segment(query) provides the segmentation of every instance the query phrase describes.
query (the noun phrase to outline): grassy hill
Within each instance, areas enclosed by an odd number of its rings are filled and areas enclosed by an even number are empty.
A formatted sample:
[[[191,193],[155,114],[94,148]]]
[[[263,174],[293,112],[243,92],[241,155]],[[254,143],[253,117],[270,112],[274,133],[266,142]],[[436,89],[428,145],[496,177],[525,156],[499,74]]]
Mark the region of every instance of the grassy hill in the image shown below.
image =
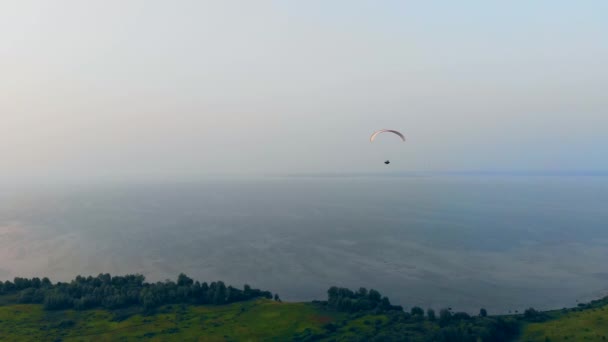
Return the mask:
[[[160,341],[169,339],[182,340],[195,340],[202,335],[205,341],[211,341],[284,340],[300,334],[323,332],[323,325],[341,318],[341,314],[325,315],[318,313],[312,305],[303,303],[281,303],[263,299],[249,302],[218,306],[170,305],[162,307],[153,315],[132,314],[127,310],[116,311],[96,310],[76,311],[72,310],[56,311],[44,311],[42,305],[30,304],[0,306],[0,340],[24,340],[107,341],[147,339]]]
[[[143,314],[127,310],[92,310],[78,311],[72,310],[46,311],[40,304],[15,304],[0,306],[0,340],[5,341],[130,341],[138,340],[163,341],[169,340],[190,341],[289,341],[294,340],[307,341],[311,340],[332,341],[364,341],[371,337],[377,336],[393,324],[389,316],[381,314],[365,314],[353,315],[327,310],[317,304],[309,303],[287,303],[261,299],[242,303],[216,306],[174,305],[163,306],[153,314]],[[408,336],[412,340],[424,341],[432,333],[439,329],[437,324],[422,320],[413,320],[407,324],[407,332],[400,336]]]
[[[15,278],[14,282],[0,282],[0,341],[132,341],[139,340],[162,341],[429,341],[552,341],[607,340],[608,330],[608,297],[575,308],[541,312],[530,308],[522,314],[505,316],[488,316],[483,308],[477,316],[442,308],[439,312],[415,307],[405,310],[400,306],[391,304],[389,299],[373,289],[352,291],[346,288],[330,287],[326,301],[299,303],[281,302],[278,295],[246,286],[241,290],[220,282],[200,283],[180,274],[177,281],[146,283],[141,275],[113,276],[101,274],[96,277],[79,277],[68,283],[52,283],[47,279]]]
[[[604,341],[608,340],[608,304],[605,300],[601,300],[594,305],[588,305],[582,308],[555,311],[547,313],[548,319],[543,322],[530,323],[524,326],[520,341],[527,341]]]
[[[109,311],[97,309],[80,311],[72,310],[48,311],[39,304],[10,304],[0,305],[0,341],[133,341],[138,340],[161,341],[173,340],[188,341],[284,341],[291,340],[350,341],[382,336],[388,330],[399,328],[403,340],[420,341],[431,340],[441,328],[438,323],[425,320],[412,320],[406,323],[396,323],[386,314],[363,314],[355,315],[329,310],[313,303],[292,303],[278,302],[266,299],[260,299],[226,305],[167,305],[160,308],[153,314],[143,314],[136,308]],[[521,321],[522,333],[515,341],[604,341],[608,339],[608,305],[603,301],[583,308],[554,311],[543,313],[542,322]]]
[[[127,310],[110,311],[106,310],[93,310],[77,311],[73,310],[47,311],[40,304],[16,304],[0,306],[0,341],[122,341],[138,340],[163,341],[170,340],[193,341],[257,341],[324,340],[353,341],[362,336],[372,336],[388,322],[388,316],[370,314],[354,317],[344,313],[329,311],[311,303],[287,303],[261,299],[242,303],[216,306],[174,305],[162,306],[156,313],[145,315]],[[433,329],[432,324],[412,322],[414,328],[410,336],[423,338],[427,329]]]
[[[394,334],[388,337],[387,332],[398,329],[399,340],[426,341],[441,329],[438,323],[420,318],[397,322],[391,315],[364,313],[354,315],[325,309],[322,305],[311,303],[286,303],[263,299],[225,305],[165,305],[152,314],[143,314],[136,308],[117,310],[69,310],[47,311],[39,304],[11,304],[0,306],[0,341],[132,341],[139,340],[162,341],[173,340],[186,341],[343,341],[396,340]]]
[[[285,341],[289,340],[352,341],[381,336],[388,330],[399,328],[403,340],[422,341],[430,340],[441,329],[438,323],[425,320],[412,320],[406,323],[393,321],[388,314],[363,314],[355,315],[329,310],[313,303],[292,303],[278,302],[266,299],[260,299],[226,305],[165,305],[152,314],[143,314],[136,308],[109,311],[97,309],[80,311],[72,310],[48,311],[39,304],[9,304],[0,306],[0,341],[133,341],[138,340],[161,341],[171,340],[190,341]],[[608,337],[608,306],[603,303],[583,308],[547,312],[540,322],[521,321],[522,333],[516,341],[605,341]]]

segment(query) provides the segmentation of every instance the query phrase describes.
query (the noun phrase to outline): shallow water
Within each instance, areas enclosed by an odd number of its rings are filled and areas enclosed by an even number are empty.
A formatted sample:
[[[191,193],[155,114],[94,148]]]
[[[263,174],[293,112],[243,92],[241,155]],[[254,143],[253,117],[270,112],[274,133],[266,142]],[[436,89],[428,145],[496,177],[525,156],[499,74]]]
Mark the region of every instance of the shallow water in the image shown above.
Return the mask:
[[[532,307],[541,308],[561,308],[608,293],[608,177],[455,177],[350,178],[272,178],[252,180],[220,179],[196,183],[125,184],[4,190],[0,195],[0,279],[11,279],[15,276],[48,276],[53,280],[68,280],[79,274],[113,273],[142,273],[150,280],[174,279],[181,271],[199,280],[222,280],[234,285],[248,284],[279,293],[284,300],[308,300],[325,298],[325,290],[332,285],[378,289],[395,303],[406,306],[445,307],[473,312],[483,306],[495,314]]]

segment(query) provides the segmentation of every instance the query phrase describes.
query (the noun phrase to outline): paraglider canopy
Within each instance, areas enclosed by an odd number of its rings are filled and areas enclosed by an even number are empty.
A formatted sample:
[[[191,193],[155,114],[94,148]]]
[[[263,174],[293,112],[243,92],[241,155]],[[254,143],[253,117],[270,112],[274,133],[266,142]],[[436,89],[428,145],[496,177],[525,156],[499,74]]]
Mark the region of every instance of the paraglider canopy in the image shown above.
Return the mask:
[[[398,131],[394,130],[387,129],[383,129],[381,130],[376,131],[371,135],[370,140],[370,142],[374,142],[377,136],[383,133],[391,133],[397,136],[404,142],[406,141],[406,140],[403,134]],[[386,165],[389,165],[391,161],[387,160],[383,163]]]
[[[403,134],[395,130],[383,129],[381,130],[379,130],[373,133],[370,138],[370,142],[373,142],[378,135],[382,133],[392,133],[398,136],[402,139],[403,142],[407,141],[406,140]]]

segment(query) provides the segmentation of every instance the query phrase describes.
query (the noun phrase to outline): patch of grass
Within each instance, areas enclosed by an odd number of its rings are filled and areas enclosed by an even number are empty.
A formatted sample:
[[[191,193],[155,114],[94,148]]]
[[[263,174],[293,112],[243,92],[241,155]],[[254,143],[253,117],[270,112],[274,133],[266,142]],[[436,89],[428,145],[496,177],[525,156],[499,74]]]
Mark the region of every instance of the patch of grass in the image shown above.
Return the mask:
[[[120,319],[116,320],[116,313],[103,310],[74,311],[70,310],[49,312],[43,310],[41,305],[16,305],[0,306],[0,340],[21,341],[46,340],[79,341],[97,341],[136,340],[144,339],[154,341],[174,340],[235,341],[290,340],[295,336],[323,335],[327,324],[343,318],[343,314],[320,312],[314,305],[306,303],[281,303],[268,300],[255,301],[219,306],[186,306],[176,305],[160,308],[155,314],[147,315],[137,313],[129,316],[120,315]]]
[[[569,310],[557,312],[557,311],[552,314],[553,319],[539,323],[531,323],[525,326],[520,341],[608,341],[608,306],[605,305],[600,307],[595,307],[577,311]]]

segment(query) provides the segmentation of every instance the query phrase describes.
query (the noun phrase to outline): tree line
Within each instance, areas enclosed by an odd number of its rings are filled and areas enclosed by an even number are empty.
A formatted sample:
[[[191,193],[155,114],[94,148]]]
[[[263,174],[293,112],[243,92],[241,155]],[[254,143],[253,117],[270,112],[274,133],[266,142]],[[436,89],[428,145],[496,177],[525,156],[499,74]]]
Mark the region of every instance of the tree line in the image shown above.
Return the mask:
[[[380,313],[390,311],[403,311],[403,307],[398,305],[391,305],[390,301],[385,295],[384,297],[377,291],[373,289],[368,290],[362,287],[356,292],[349,289],[332,286],[327,291],[328,296],[327,305],[332,308],[338,311],[350,312],[373,311]]]
[[[273,298],[271,292],[252,288],[248,285],[244,285],[243,289],[227,286],[221,281],[211,283],[195,281],[183,273],[179,275],[176,282],[169,280],[162,282],[151,283],[145,282],[145,277],[139,274],[120,276],[112,276],[106,273],[93,277],[78,276],[70,282],[58,282],[54,284],[47,278],[14,278],[14,282],[8,281],[0,282],[0,294],[15,294],[19,303],[33,303],[42,304],[46,310],[54,310],[71,309],[82,310],[94,308],[118,309],[133,306],[141,306],[148,310],[167,304],[209,304],[218,305],[232,303],[257,298]],[[279,300],[277,294],[274,299]]]
[[[518,334],[520,323],[513,317],[488,316],[487,310],[481,308],[478,315],[470,315],[465,312],[452,312],[452,308],[443,308],[437,313],[432,309],[425,310],[417,306],[412,307],[409,311],[405,311],[402,306],[391,304],[389,299],[376,290],[361,288],[356,292],[346,288],[332,287],[327,292],[327,301],[315,301],[315,303],[329,309],[350,313],[353,318],[371,315],[385,315],[389,320],[363,321],[367,325],[373,327],[372,332],[357,331],[358,337],[361,341],[403,341],[404,337],[411,336],[413,332],[424,333],[427,341],[472,341],[509,341]],[[340,333],[341,324],[327,324],[325,337]],[[539,313],[533,309],[528,309],[523,318],[527,319]],[[322,336],[306,335],[302,340],[316,339]]]

